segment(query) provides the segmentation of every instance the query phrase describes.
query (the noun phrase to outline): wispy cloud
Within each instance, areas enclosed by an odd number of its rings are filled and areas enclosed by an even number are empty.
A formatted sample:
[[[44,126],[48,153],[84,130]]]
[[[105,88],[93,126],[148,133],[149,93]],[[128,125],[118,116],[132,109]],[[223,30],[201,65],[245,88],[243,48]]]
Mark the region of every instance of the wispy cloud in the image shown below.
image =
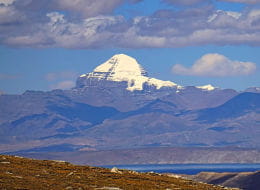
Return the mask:
[[[48,73],[45,75],[45,79],[48,81],[53,81],[63,79],[75,79],[78,75],[78,73],[73,71],[63,71],[59,72],[52,72]]]
[[[219,0],[217,1],[222,1],[231,2],[238,3],[253,4],[260,4],[260,1],[258,0]]]
[[[44,77],[49,83],[49,88],[52,89],[69,89],[75,86],[75,81],[77,76],[79,76],[80,75],[76,72],[72,71],[61,71],[59,72],[53,72],[47,73]]]
[[[63,10],[71,12],[77,15],[79,15],[85,18],[90,17],[97,16],[101,14],[108,14],[110,13],[117,7],[124,2],[121,0],[96,0],[78,0],[74,1],[70,0],[56,0],[54,4],[51,5],[56,5],[55,7],[59,9],[59,10]]]
[[[247,62],[237,61],[231,60],[223,55],[214,53],[216,54],[207,54],[203,56],[198,60],[189,68],[185,67],[182,65],[178,64],[174,65],[172,69],[173,73],[181,75],[202,76],[218,77],[233,76],[239,76],[252,74],[256,69],[256,64],[251,62]]]
[[[6,6],[11,4],[16,0],[0,0],[0,6],[1,4]]]
[[[0,73],[0,80],[5,80],[16,79],[22,77],[20,75],[16,75],[10,74]]]
[[[50,89],[69,89],[75,86],[75,82],[74,81],[66,80],[67,81],[62,81],[55,84],[50,85]]]
[[[164,2],[172,5],[183,6],[191,6],[202,3],[207,2],[211,2],[208,0],[161,0]]]
[[[197,5],[201,3],[211,3],[211,0],[162,0],[162,1],[170,4],[180,6],[178,5],[185,6],[190,6]],[[216,1],[229,2],[237,3],[252,4],[260,4],[260,1],[258,0],[218,0]]]

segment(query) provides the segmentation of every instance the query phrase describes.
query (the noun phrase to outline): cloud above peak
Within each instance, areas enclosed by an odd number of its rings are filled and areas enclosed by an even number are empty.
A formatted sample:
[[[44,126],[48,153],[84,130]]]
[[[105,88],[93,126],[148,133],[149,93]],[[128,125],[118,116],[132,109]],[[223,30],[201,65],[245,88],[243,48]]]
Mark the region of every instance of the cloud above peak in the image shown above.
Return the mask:
[[[62,71],[58,72],[52,72],[48,73],[44,76],[45,80],[49,82],[49,88],[52,89],[69,89],[75,86],[75,79],[79,74],[77,72],[71,71]]]
[[[71,12],[77,15],[79,15],[85,18],[102,14],[108,14],[110,13],[117,7],[124,2],[121,0],[96,0],[55,0],[53,5],[55,5],[59,10],[63,10]]]
[[[180,10],[156,10],[153,14],[146,16],[134,16],[128,19],[122,15],[115,15],[114,10],[124,3],[128,2],[127,7],[142,0],[78,0],[73,1],[65,0],[49,0],[45,2],[36,0],[0,0],[0,44],[15,47],[50,48],[57,47],[77,49],[110,48],[110,47],[123,48],[149,48],[197,46],[212,44],[215,45],[239,45],[260,46],[260,9],[251,7],[241,12],[235,12],[220,10],[216,10],[214,5],[205,3],[209,0],[165,0],[165,1],[184,5],[188,7]],[[196,6],[201,4],[202,2],[203,6]]]
[[[251,62],[246,62],[231,60],[225,56],[220,54],[214,53],[211,54],[208,54],[204,55],[199,59],[190,67],[186,67],[180,64],[175,64],[172,68],[173,73],[180,75],[198,76],[215,77],[237,76],[248,75],[252,74],[256,69],[256,64]]]
[[[12,4],[15,0],[0,0],[0,6],[1,4],[7,6]]]
[[[163,0],[163,2],[174,5],[181,6],[190,6],[205,2],[210,2],[207,0]]]
[[[50,89],[54,90],[55,89],[64,89],[62,90],[70,89],[75,86],[75,82],[74,81],[66,80],[67,81],[62,81],[57,83],[57,84],[50,85]]]
[[[191,6],[196,5],[202,3],[211,3],[211,1],[209,0],[162,0],[162,1],[173,5],[182,6]],[[259,0],[216,0],[218,1],[227,2],[236,3],[253,4],[259,4],[260,2]]]
[[[260,4],[260,1],[258,0],[217,0],[220,1],[231,2],[235,3],[239,3],[252,4]]]

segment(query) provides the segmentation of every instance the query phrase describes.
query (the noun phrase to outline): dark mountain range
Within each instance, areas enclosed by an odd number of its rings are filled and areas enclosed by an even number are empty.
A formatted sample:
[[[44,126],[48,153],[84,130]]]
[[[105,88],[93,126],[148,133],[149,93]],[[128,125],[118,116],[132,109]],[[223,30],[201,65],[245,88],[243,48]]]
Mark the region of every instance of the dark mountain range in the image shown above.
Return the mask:
[[[260,163],[260,150],[242,148],[222,147],[219,148],[205,147],[155,147],[132,149],[120,149],[110,150],[86,151],[82,150],[77,152],[76,149],[81,149],[79,144],[77,148],[75,145],[66,145],[66,150],[64,146],[60,145],[58,146],[52,146],[51,149],[44,147],[40,149],[36,150],[31,150],[20,152],[16,152],[12,154],[39,159],[39,158],[43,159],[68,160],[76,164],[87,165],[97,165],[101,166],[108,165],[134,165],[157,164],[178,164],[199,163],[197,164],[212,163],[216,164],[223,163]]]
[[[149,77],[146,71],[132,58],[125,55],[115,55],[110,60],[99,66],[91,73],[81,75],[78,79],[75,88],[68,90],[55,90],[47,92],[35,91],[27,91],[21,95],[0,95],[0,152],[36,152],[56,150],[57,147],[65,151],[94,150],[157,147],[221,147],[232,146],[250,148],[260,148],[260,130],[260,107],[259,103],[260,95],[256,88],[247,89],[246,92],[237,92],[231,89],[220,89],[210,85],[194,87],[195,86],[184,87],[169,81],[164,81]]]
[[[252,93],[246,92],[240,94],[228,101],[222,105],[214,108],[210,108],[206,109],[200,111],[199,114],[198,120],[205,120],[210,122],[214,122],[218,120],[232,118],[234,118],[242,116],[246,114],[254,113],[259,114],[260,112],[260,94],[256,93]]]

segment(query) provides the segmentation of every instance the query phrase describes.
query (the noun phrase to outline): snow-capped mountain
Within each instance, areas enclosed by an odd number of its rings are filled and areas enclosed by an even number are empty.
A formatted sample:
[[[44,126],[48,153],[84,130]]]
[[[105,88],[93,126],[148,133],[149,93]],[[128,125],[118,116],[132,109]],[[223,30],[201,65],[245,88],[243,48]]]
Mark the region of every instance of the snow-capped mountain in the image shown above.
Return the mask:
[[[159,90],[163,88],[174,89],[178,93],[187,88],[170,81],[165,81],[158,79],[150,77],[147,72],[134,58],[124,54],[116,54],[108,60],[102,64],[96,67],[93,72],[83,74],[78,78],[77,83],[77,87],[82,87],[87,86],[87,87],[100,84],[104,87],[104,81],[109,81],[119,83],[125,83],[126,85],[125,89],[132,92],[135,91],[143,91],[145,86],[149,88],[149,89],[154,88],[155,90]],[[212,91],[220,88],[215,87],[210,84],[202,86],[195,86],[196,89],[204,91]]]
[[[223,90],[210,84],[202,86],[185,86],[185,87],[170,81],[165,81],[150,77],[148,73],[137,61],[136,59],[124,54],[118,54],[113,56],[102,64],[96,67],[92,72],[81,75],[77,80],[76,86],[73,91],[69,93],[71,97],[77,101],[93,105],[106,106],[111,106],[121,111],[130,111],[141,107],[147,104],[147,102],[152,101],[164,97],[165,100],[172,102],[181,107],[187,109],[199,109],[208,107],[212,107],[220,105],[238,93],[233,90]],[[79,93],[83,98],[79,99]]]
[[[7,145],[0,147],[0,152],[30,149],[34,151],[40,147],[49,146],[57,146],[70,151],[75,148],[87,150],[100,149],[134,148],[150,146],[226,146],[259,147],[259,124],[259,94],[251,92],[257,92],[259,88],[250,88],[247,93],[243,92],[239,93],[235,90],[218,88],[211,85],[199,86],[187,86],[183,87],[173,82],[151,78],[141,65],[134,58],[119,53],[97,67],[91,72],[78,77],[76,87],[69,90],[55,90],[47,92],[33,91],[28,91],[21,95],[11,95],[5,94],[0,96],[0,143]],[[10,149],[9,144],[14,148]]]
[[[154,88],[159,89],[163,87],[171,87],[180,88],[182,87],[170,81],[165,81],[154,78],[148,77],[148,74],[140,64],[133,58],[127,55],[123,54],[117,54],[110,58],[109,60],[102,64],[96,67],[93,72],[81,75],[80,77],[82,82],[82,79],[91,80],[105,80],[117,82],[124,82],[128,83],[126,89],[130,91],[139,90],[143,90],[143,87],[146,83],[146,85],[156,87]]]

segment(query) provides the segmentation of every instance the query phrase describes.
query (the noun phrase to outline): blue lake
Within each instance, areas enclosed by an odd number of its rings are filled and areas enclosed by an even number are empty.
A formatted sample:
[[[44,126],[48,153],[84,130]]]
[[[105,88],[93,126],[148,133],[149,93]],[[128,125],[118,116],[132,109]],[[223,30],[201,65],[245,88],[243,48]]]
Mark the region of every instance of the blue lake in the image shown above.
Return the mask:
[[[187,174],[196,174],[203,171],[210,172],[247,172],[260,170],[260,163],[258,164],[158,164],[152,165],[154,164],[146,165],[120,165],[106,166],[102,166],[109,168],[116,167],[121,169],[125,169],[132,170],[140,172],[147,172],[152,171],[158,173],[166,173]]]

